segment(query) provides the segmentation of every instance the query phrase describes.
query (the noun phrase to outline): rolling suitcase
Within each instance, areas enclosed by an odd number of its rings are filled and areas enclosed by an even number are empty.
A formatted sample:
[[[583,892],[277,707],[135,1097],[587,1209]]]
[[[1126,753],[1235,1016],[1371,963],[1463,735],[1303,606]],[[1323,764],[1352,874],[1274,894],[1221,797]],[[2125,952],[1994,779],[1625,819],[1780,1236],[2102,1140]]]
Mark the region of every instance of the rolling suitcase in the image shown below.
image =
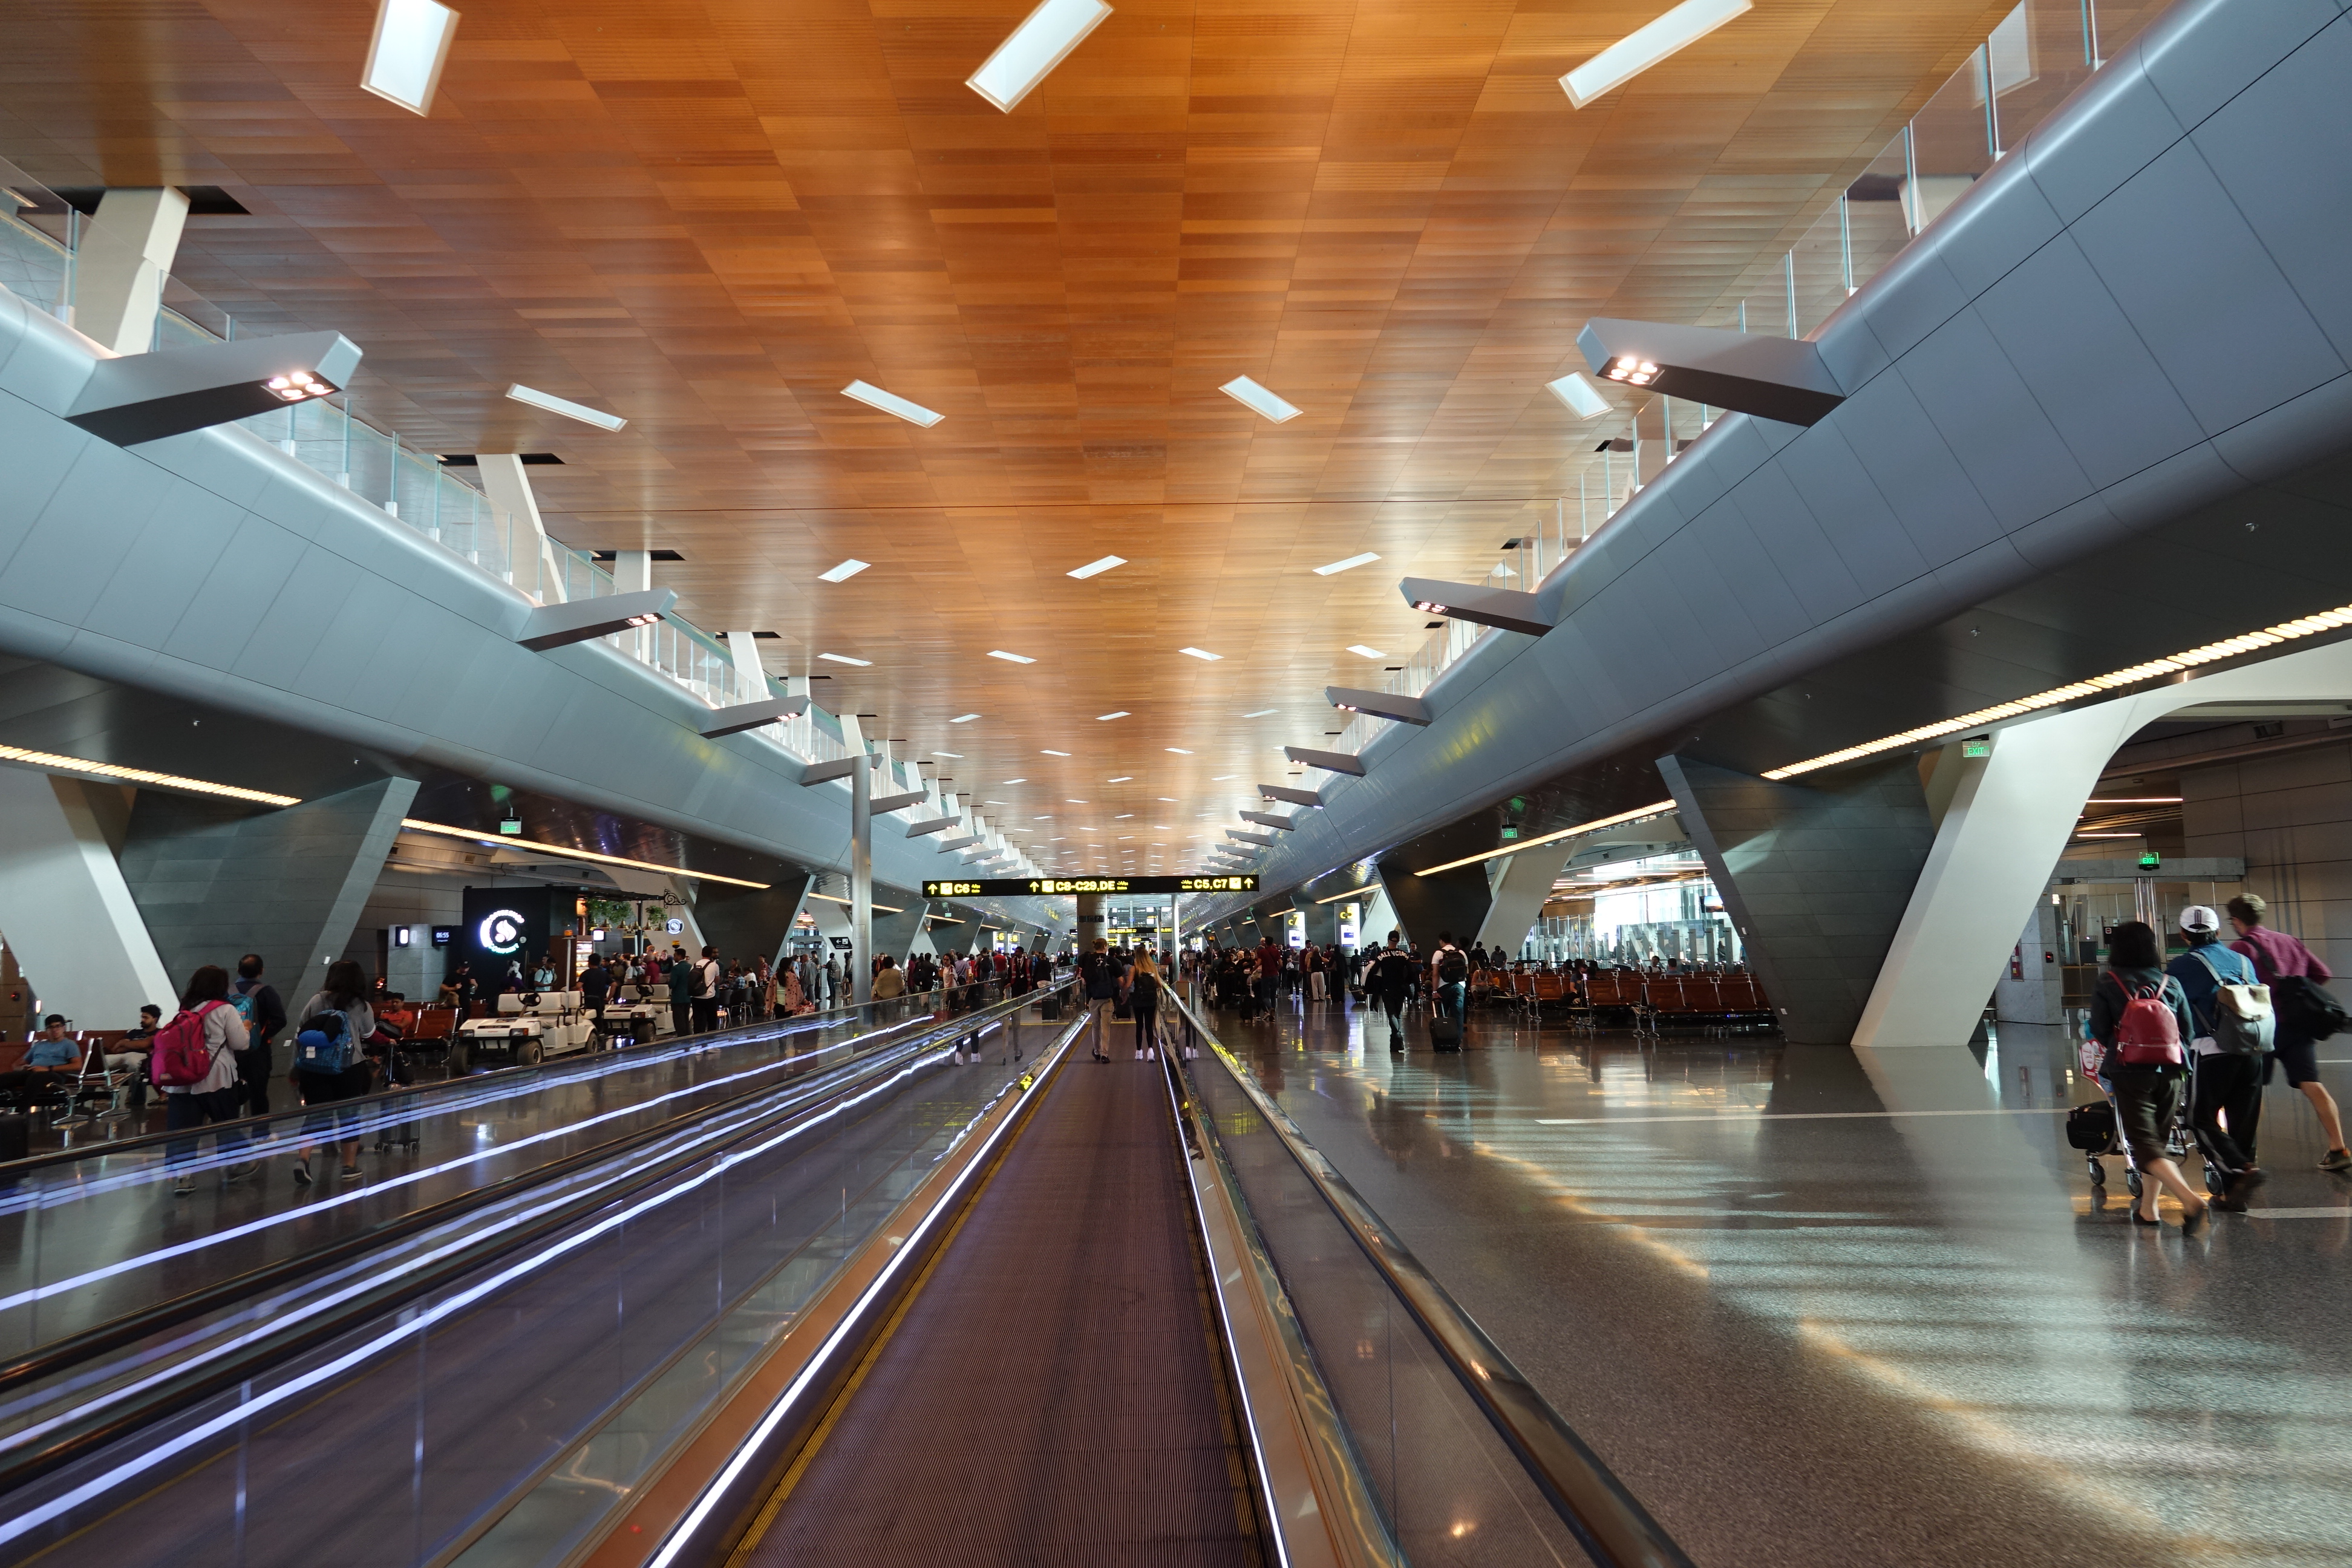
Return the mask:
[[[1432,1045],[1434,1048],[1459,1050],[1462,1045],[1462,1032],[1459,1025],[1449,1017],[1438,1014],[1430,1019],[1428,1026]]]

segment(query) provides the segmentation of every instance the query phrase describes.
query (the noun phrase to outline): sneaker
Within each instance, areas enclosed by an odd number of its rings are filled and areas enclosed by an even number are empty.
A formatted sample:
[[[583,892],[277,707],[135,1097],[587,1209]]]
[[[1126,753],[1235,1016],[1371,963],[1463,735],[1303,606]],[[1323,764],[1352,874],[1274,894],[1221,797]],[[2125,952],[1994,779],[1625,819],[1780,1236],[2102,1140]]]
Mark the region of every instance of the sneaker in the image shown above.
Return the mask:
[[[173,1191],[175,1196],[187,1196],[193,1194],[195,1186],[191,1176],[182,1175],[175,1180],[173,1185]]]
[[[308,1158],[298,1158],[293,1164],[293,1179],[297,1185],[310,1185],[313,1180]]]
[[[2352,1170],[2352,1151],[2338,1148],[2328,1152],[2319,1162],[2319,1168],[2326,1171],[2337,1172]]]
[[[251,1174],[258,1168],[258,1161],[247,1161],[226,1168],[223,1173],[224,1181],[236,1181]]]
[[[350,1166],[341,1169],[340,1179],[346,1183],[356,1182],[362,1179],[362,1173],[358,1166]]]
[[[1134,1059],[1139,1061],[1144,1059],[1145,1056],[1145,1052],[1142,1048],[1139,1047],[1134,1050]]]

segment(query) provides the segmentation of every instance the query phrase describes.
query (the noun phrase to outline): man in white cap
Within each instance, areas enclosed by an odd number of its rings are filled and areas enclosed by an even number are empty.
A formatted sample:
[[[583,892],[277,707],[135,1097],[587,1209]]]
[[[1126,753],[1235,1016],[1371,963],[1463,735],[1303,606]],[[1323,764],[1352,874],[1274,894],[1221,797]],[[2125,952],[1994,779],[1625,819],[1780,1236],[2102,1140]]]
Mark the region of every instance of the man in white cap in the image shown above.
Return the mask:
[[[2213,1205],[2225,1212],[2244,1212],[2246,1194],[2267,1179],[2252,1159],[2261,1107],[2263,1055],[2270,1019],[2265,1016],[2255,1027],[2225,1004],[2221,988],[2259,984],[2252,961],[2220,942],[2221,918],[2211,907],[2191,906],[2182,911],[2179,922],[2189,950],[2170,962],[2167,972],[2182,985],[2194,1024],[2195,1082],[2190,1115],[2204,1158],[2222,1173],[2226,1183]]]

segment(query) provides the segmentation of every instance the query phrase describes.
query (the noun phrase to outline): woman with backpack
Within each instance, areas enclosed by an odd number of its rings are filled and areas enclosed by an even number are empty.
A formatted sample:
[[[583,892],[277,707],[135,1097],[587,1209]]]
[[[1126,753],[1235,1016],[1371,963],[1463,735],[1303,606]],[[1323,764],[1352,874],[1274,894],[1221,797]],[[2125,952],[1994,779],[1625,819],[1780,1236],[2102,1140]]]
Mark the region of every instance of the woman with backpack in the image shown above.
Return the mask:
[[[356,961],[341,960],[329,966],[322,989],[304,1004],[296,1044],[294,1080],[303,1104],[312,1106],[361,1099],[373,1089],[373,1068],[362,1047],[376,1028],[366,979]],[[333,1124],[341,1126],[341,1181],[359,1180],[359,1111],[354,1109],[306,1119],[294,1171],[295,1183],[308,1186],[313,1180],[310,1162],[316,1146],[314,1134]]]
[[[2094,986],[2088,1027],[2100,1050],[2098,1075],[2114,1097],[2118,1134],[2126,1141],[2143,1184],[2131,1216],[2135,1226],[2159,1226],[2157,1207],[2159,1187],[2171,1192],[2184,1209],[2183,1231],[2193,1231],[2209,1218],[2208,1205],[2192,1188],[2169,1155],[2167,1134],[2179,1117],[2187,1066],[2183,1042],[2194,1038],[2194,1026],[2180,983],[2165,973],[2155,931],[2143,921],[2116,924],[2109,935],[2109,964]]]
[[[241,1115],[244,1098],[238,1058],[249,1047],[247,1028],[229,999],[229,978],[225,967],[205,964],[195,971],[183,997],[181,1013],[156,1033],[150,1057],[150,1074],[165,1097],[167,1131],[181,1131],[212,1122],[231,1123]],[[194,1184],[184,1167],[195,1152],[196,1140],[189,1139],[167,1143],[166,1163],[180,1170],[172,1188],[175,1195],[189,1195]],[[218,1152],[240,1152],[246,1144],[242,1133],[221,1132],[215,1139]],[[232,1180],[253,1172],[254,1161],[229,1166],[223,1174]]]
[[[1162,984],[1160,969],[1149,953],[1138,949],[1129,978],[1129,1003],[1134,1016],[1137,1060],[1156,1059],[1159,1046],[1158,1019]]]

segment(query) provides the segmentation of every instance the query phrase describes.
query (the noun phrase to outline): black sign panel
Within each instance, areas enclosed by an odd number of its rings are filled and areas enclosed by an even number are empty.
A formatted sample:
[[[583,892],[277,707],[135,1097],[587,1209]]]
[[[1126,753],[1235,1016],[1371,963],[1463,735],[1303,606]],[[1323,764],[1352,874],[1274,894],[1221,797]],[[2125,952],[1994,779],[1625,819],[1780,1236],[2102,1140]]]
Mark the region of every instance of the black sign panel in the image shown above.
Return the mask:
[[[988,879],[984,879],[925,881],[922,895],[927,899],[1118,894],[1155,895],[1182,893],[1258,892],[1260,880],[1256,874],[1176,877]]]
[[[554,918],[555,896],[552,889],[522,887],[487,889],[467,887],[463,893],[464,921],[448,951],[453,961],[460,956],[469,961],[474,977],[493,992],[510,963],[519,963],[525,975],[529,975],[539,959],[549,952],[557,923]]]

